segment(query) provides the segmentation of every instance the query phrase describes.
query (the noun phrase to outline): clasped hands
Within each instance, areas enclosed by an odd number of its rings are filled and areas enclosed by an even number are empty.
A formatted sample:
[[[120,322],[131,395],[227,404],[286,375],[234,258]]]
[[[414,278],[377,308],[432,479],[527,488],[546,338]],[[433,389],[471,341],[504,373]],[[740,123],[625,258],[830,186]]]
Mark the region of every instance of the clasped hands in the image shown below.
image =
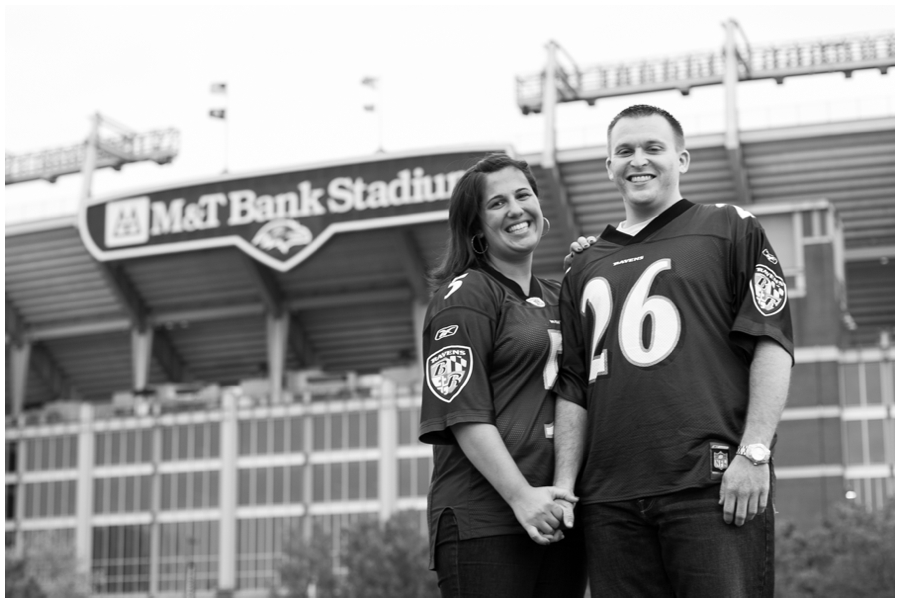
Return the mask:
[[[564,537],[562,527],[571,528],[574,524],[574,506],[578,499],[571,491],[552,486],[534,487],[529,486],[521,491],[511,503],[517,519],[532,539],[539,544],[546,545],[561,541]]]

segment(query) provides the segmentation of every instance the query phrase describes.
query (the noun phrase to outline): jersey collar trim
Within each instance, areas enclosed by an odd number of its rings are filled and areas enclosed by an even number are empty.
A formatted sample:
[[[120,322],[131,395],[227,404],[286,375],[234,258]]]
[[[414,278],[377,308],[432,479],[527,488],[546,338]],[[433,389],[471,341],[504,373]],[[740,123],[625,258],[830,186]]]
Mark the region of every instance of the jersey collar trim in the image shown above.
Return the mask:
[[[657,217],[649,224],[634,236],[630,236],[620,231],[611,225],[608,224],[601,236],[606,241],[623,246],[633,244],[641,243],[649,237],[659,231],[679,216],[695,205],[686,199],[683,198],[667,209]]]
[[[510,279],[497,270],[492,266],[484,262],[480,268],[485,272],[490,275],[508,288],[519,298],[525,302],[528,298],[535,297],[542,298],[542,291],[539,283],[536,277],[532,274],[530,285],[529,296],[524,295],[520,286],[514,281]]]

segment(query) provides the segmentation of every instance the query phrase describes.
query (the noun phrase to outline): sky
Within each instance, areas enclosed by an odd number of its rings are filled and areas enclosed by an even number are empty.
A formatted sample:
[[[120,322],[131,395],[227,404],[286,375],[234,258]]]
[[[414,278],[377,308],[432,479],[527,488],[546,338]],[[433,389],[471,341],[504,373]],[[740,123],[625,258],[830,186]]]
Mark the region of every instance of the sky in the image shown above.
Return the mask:
[[[97,111],[137,131],[174,127],[180,131],[180,153],[169,166],[142,162],[94,174],[93,195],[104,196],[219,176],[225,168],[234,175],[372,155],[380,145],[387,153],[502,142],[523,153],[540,151],[544,122],[540,115],[523,116],[516,105],[515,78],[543,70],[548,40],[555,40],[580,67],[721,49],[726,18],[736,19],[751,46],[896,29],[893,3],[867,5],[656,5],[487,3],[477,6],[424,3],[393,5],[334,3],[323,5],[294,2],[262,6],[217,3],[141,6],[120,3],[97,6],[5,4],[5,151],[16,154],[76,144],[87,138],[90,116]],[[741,83],[738,92],[741,127],[748,128],[893,114],[896,77],[892,68],[886,77],[874,71],[789,78],[780,86],[771,81]],[[663,106],[681,120],[688,135],[722,131],[725,95],[720,85],[696,89],[686,98],[676,91],[599,100],[595,106],[568,102],[557,109],[558,147],[573,148],[602,144],[609,119],[628,105],[643,101]],[[5,186],[6,224],[76,213],[81,184],[79,175],[60,177],[55,184],[39,181]],[[209,109],[227,107],[227,122],[210,118]],[[227,82],[227,96],[210,93],[214,82]],[[378,78],[378,92],[360,83],[366,76]],[[377,113],[362,109],[368,103],[380,109],[381,129]]]

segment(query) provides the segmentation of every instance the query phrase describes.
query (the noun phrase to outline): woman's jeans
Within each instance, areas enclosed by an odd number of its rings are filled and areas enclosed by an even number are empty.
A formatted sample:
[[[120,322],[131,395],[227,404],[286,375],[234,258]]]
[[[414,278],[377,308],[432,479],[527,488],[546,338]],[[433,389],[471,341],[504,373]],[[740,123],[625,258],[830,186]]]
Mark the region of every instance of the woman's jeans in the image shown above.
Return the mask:
[[[548,545],[538,545],[527,534],[492,536],[460,540],[455,515],[449,510],[443,513],[439,522],[435,546],[435,562],[440,590],[443,597],[583,597],[586,589],[586,579],[584,545],[580,529],[567,530],[562,541]]]

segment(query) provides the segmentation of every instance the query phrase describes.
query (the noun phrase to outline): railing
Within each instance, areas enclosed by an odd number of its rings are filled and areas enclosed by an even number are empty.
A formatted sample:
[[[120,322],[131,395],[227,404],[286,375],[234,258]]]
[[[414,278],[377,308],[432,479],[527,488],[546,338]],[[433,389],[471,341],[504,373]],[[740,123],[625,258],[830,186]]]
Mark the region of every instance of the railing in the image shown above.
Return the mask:
[[[112,167],[117,169],[125,163],[147,160],[152,160],[159,164],[171,162],[178,152],[179,144],[179,132],[174,129],[164,129],[100,139],[96,167]],[[65,147],[18,155],[6,155],[5,185],[39,179],[54,182],[58,176],[80,172],[84,163],[86,151],[86,143]]]
[[[848,72],[859,69],[878,68],[883,74],[895,63],[895,33],[887,32],[829,39],[786,43],[738,50],[738,80],[775,79],[779,82],[789,76],[831,72]],[[594,66],[582,69],[580,73],[580,89],[574,91],[571,86],[572,79],[563,74],[556,77],[560,102],[587,101],[590,105],[598,98],[676,89],[685,94],[693,87],[722,83],[725,63],[722,49],[676,56]],[[517,77],[517,102],[524,114],[541,111],[543,98],[543,73],[536,73]]]

